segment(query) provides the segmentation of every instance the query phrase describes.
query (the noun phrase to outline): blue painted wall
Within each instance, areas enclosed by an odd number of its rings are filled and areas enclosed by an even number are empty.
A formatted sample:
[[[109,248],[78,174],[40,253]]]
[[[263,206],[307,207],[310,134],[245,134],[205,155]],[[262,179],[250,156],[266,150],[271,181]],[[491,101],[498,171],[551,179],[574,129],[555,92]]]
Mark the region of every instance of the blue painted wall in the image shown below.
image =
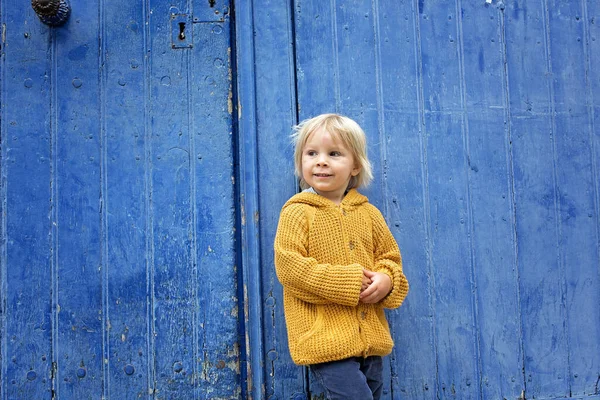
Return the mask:
[[[72,15],[66,26],[51,29],[40,23],[27,1],[3,0],[0,4],[0,156],[0,298],[0,399],[150,398],[157,399],[227,398],[286,399],[322,398],[322,390],[305,368],[295,366],[289,358],[279,284],[273,270],[272,244],[281,205],[297,190],[288,135],[296,122],[322,112],[341,112],[357,120],[367,133],[377,180],[365,193],[382,210],[401,248],[411,291],[403,307],[388,314],[397,347],[385,363],[385,399],[600,399],[600,145],[598,95],[600,84],[600,5],[595,1],[399,0],[215,2],[206,0],[109,2],[72,0]],[[185,41],[176,39],[181,21],[185,22]]]

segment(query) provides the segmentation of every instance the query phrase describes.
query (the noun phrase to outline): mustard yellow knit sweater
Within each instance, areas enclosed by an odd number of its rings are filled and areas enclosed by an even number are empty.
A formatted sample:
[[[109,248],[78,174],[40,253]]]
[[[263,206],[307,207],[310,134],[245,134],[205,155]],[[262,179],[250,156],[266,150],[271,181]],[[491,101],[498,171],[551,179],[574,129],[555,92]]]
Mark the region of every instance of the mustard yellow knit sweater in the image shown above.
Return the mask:
[[[396,242],[378,209],[369,203],[367,198],[353,189],[349,191],[339,206],[318,194],[303,192],[292,197],[282,208],[274,245],[276,274],[283,287],[285,316],[291,357],[296,364],[305,365],[337,360],[355,356],[388,355],[391,351],[393,343],[383,308],[399,308],[408,292],[408,282],[402,271],[401,256]],[[394,284],[391,292],[378,304],[367,304],[359,302],[363,268],[388,274]]]

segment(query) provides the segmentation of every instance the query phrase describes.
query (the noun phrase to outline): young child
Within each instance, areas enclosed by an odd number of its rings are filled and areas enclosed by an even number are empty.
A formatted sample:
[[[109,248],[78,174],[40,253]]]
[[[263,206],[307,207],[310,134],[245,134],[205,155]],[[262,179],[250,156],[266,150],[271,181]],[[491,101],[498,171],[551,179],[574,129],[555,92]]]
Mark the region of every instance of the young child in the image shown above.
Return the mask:
[[[366,150],[366,137],[359,125],[349,118],[335,114],[323,114],[298,124],[292,137],[295,145],[295,171],[304,190],[287,201],[281,212],[274,245],[276,274],[283,287],[284,307],[290,353],[295,364],[309,366],[325,388],[328,399],[380,399],[383,383],[382,357],[392,352],[393,343],[383,308],[398,308],[408,293],[408,282],[402,271],[401,256],[396,242],[379,210],[355,189],[367,185],[373,177]]]

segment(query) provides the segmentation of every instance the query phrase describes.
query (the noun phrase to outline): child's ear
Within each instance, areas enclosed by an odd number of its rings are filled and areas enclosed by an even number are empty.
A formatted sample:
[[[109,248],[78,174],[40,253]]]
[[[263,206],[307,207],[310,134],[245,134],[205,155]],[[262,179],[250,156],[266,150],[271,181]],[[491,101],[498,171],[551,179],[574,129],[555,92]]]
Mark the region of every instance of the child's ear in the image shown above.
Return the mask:
[[[362,168],[360,166],[356,166],[356,164],[354,168],[352,171],[351,175],[353,176],[357,176],[360,172]]]

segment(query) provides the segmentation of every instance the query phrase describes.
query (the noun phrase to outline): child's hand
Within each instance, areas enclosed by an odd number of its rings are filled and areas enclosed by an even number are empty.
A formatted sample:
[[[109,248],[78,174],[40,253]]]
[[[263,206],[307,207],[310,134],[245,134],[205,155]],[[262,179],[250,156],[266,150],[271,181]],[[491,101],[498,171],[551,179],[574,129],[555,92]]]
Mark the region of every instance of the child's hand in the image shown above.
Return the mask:
[[[366,270],[363,269],[363,275],[362,280],[361,293],[370,286],[372,282],[370,278],[364,274]]]
[[[361,302],[365,303],[374,304],[383,299],[392,289],[392,282],[389,276],[384,273],[368,271],[369,270],[363,270],[364,276],[370,279],[371,283],[367,288],[362,291],[359,298]]]

